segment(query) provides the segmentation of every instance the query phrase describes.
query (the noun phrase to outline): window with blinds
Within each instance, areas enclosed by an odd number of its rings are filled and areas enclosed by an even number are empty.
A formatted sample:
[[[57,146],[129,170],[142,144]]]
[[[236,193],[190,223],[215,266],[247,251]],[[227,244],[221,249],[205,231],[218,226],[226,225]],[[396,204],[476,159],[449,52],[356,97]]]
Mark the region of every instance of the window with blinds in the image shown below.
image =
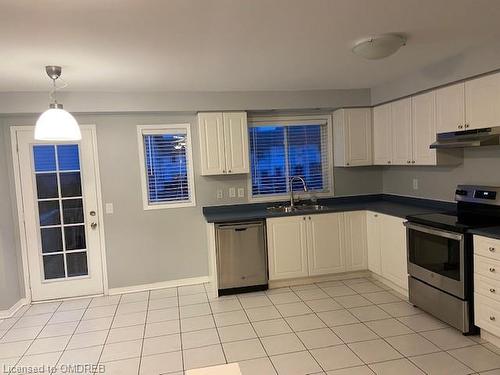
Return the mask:
[[[159,128],[155,126],[144,126],[139,128],[141,155],[141,163],[144,167],[143,189],[144,207],[151,208],[190,206],[194,205],[194,197],[190,133],[188,125],[179,126],[163,126]]]
[[[257,197],[288,194],[290,190],[290,177],[299,176],[305,180],[309,191],[318,192],[330,192],[330,172],[331,168],[328,147],[328,130],[327,123],[313,123],[308,123],[252,125],[249,130],[252,189],[252,196]],[[294,191],[303,190],[301,181],[295,181],[293,187]]]

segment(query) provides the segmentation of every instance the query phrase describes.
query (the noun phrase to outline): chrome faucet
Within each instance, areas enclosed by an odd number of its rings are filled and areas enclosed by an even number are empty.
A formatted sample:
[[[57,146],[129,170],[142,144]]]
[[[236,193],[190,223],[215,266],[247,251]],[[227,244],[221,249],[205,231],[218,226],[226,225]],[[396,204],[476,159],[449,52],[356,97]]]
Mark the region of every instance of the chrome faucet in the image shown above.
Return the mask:
[[[290,188],[290,206],[291,210],[293,210],[295,206],[293,190],[293,182],[296,180],[300,180],[302,183],[304,192],[307,192],[308,190],[305,180],[302,177],[298,176],[294,176],[289,179]]]

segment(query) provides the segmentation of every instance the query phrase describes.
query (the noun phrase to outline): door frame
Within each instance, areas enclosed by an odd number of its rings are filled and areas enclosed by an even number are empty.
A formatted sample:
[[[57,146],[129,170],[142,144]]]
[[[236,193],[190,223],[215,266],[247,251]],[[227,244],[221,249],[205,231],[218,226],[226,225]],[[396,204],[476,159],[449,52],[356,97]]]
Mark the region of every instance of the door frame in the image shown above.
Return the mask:
[[[15,187],[16,201],[21,252],[22,266],[26,304],[31,303],[32,299],[31,286],[31,282],[29,273],[28,260],[27,235],[24,218],[24,210],[20,172],[21,168],[18,153],[18,141],[17,132],[29,130],[34,131],[35,127],[31,125],[21,126],[23,125],[14,125],[10,127],[11,139],[10,137]],[[99,217],[101,218],[99,227],[100,254],[101,258],[103,282],[103,294],[108,296],[109,290],[107,268],[107,262],[105,242],[104,219],[99,162],[96,128],[96,124],[90,124],[86,125],[80,125],[81,129],[90,130],[92,137],[92,147],[94,158],[94,166],[96,181],[97,208]]]

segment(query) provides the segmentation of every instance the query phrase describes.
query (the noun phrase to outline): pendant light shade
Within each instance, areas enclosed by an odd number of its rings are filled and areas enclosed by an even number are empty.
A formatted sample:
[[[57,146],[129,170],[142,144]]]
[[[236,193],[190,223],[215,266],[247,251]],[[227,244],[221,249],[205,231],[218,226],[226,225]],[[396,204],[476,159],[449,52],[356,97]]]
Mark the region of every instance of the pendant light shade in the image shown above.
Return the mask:
[[[53,81],[53,89],[50,95],[52,101],[49,105],[49,109],[41,114],[36,123],[34,136],[35,140],[48,141],[76,141],[81,140],[81,132],[78,124],[75,118],[68,112],[64,110],[62,104],[58,103],[55,98],[56,87],[55,82],[61,73],[61,68],[57,66],[46,66],[46,72]]]

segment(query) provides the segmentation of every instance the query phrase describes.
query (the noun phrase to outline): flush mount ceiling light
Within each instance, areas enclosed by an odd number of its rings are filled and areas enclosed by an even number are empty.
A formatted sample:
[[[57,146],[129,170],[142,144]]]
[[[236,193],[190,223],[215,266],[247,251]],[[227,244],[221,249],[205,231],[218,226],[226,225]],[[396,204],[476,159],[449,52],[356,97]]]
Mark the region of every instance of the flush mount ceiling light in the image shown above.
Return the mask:
[[[46,66],[45,69],[47,74],[53,82],[53,87],[49,95],[50,98],[49,109],[42,113],[36,122],[35,131],[35,139],[45,141],[76,141],[81,140],[81,134],[79,126],[75,118],[68,112],[63,109],[63,105],[57,102],[56,95],[56,80],[60,77],[62,69],[60,66]]]
[[[400,48],[405,45],[407,40],[406,37],[398,34],[383,34],[381,35],[373,36],[357,41],[353,47],[352,50],[355,54],[370,60],[385,58],[395,53]]]

